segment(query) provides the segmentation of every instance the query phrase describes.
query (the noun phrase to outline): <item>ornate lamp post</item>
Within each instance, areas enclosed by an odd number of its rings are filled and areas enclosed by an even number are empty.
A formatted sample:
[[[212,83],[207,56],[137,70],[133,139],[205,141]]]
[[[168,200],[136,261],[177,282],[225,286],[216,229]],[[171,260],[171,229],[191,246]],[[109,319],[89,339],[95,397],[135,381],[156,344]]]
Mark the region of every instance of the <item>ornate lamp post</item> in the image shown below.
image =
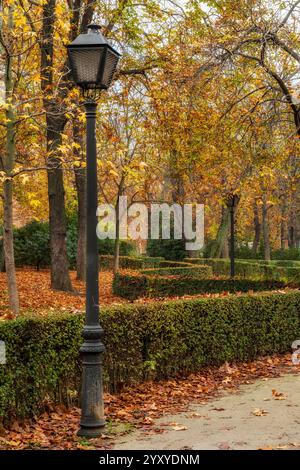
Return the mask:
[[[108,89],[113,77],[120,55],[107,41],[101,33],[98,25],[90,24],[87,34],[81,34],[67,47],[71,71],[75,82],[82,90],[85,102],[87,128],[86,141],[87,165],[87,205],[86,209],[87,213],[86,278],[86,316],[83,337],[84,341],[80,351],[82,355],[83,372],[82,381],[81,403],[82,413],[78,435],[89,437],[98,437],[101,433],[105,424],[104,415],[102,378],[102,356],[105,349],[102,340],[103,330],[99,324],[98,251],[96,230],[97,222],[96,212],[98,203],[97,186],[97,167],[95,127],[96,121],[97,100],[102,90]]]

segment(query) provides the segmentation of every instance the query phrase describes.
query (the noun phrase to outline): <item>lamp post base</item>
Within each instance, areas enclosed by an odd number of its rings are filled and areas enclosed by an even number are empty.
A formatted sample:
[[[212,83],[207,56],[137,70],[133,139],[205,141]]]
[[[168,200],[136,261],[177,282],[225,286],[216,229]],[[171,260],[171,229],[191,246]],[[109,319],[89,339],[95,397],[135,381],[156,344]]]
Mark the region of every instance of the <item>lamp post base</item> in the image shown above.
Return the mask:
[[[92,427],[87,427],[81,426],[77,433],[77,436],[81,437],[92,438],[96,438],[100,437],[103,434],[105,426],[105,421],[103,421],[103,424],[94,428]]]
[[[85,325],[83,332],[83,336],[85,340],[80,350],[81,351],[83,368],[82,373],[82,381],[81,404],[82,413],[80,423],[80,428],[78,432],[78,436],[91,437],[98,437],[102,434],[105,425],[103,396],[102,373],[102,357],[105,349],[101,341],[102,333],[102,328],[98,325],[89,326]]]

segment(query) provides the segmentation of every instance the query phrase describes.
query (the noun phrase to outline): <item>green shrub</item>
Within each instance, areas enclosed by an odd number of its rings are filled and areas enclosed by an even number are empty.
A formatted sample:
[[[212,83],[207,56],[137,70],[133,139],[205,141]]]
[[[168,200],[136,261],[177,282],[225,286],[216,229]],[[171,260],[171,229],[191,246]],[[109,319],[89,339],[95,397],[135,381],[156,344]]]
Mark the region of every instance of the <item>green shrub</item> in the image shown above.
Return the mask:
[[[38,269],[41,267],[48,267],[50,264],[50,245],[49,226],[48,222],[33,221],[22,227],[14,230],[14,240],[15,260],[16,266],[33,266]],[[76,269],[77,245],[77,219],[73,216],[69,216],[67,222],[67,252],[70,269]],[[99,253],[114,254],[114,240],[105,239],[107,240],[98,240]],[[122,240],[120,243],[120,255],[135,255],[135,248],[132,242]],[[0,259],[2,255],[3,242],[0,238]]]
[[[285,287],[285,283],[280,281],[266,280],[237,279],[233,280],[226,278],[210,278],[206,279],[189,277],[166,277],[143,275],[125,275],[118,273],[114,276],[113,287],[113,292],[117,295],[132,300],[142,297],[153,298],[159,298],[173,296],[193,295],[197,294],[206,293],[238,292],[259,291],[264,291],[278,289]]]
[[[110,239],[106,239],[102,240],[99,239],[98,242],[99,255],[113,255],[114,251],[115,241]],[[134,245],[131,241],[121,240],[120,241],[120,255],[125,256],[136,256],[136,250]]]
[[[300,266],[295,265],[291,267],[289,264],[281,266],[276,262],[271,261],[270,263],[262,262],[256,262],[256,260],[235,260],[235,271],[237,276],[247,278],[266,280],[278,280],[294,284],[300,283]],[[211,266],[214,274],[217,275],[221,275],[230,276],[230,260],[226,259],[214,259],[192,258],[185,258],[192,264],[202,264],[204,263]]]
[[[14,242],[15,262],[17,266],[34,266],[38,269],[41,267],[47,267],[50,263],[50,248],[49,227],[48,223],[34,221],[22,227],[14,230]]]
[[[167,276],[171,275],[184,277],[189,278],[191,277],[199,279],[203,279],[212,276],[212,268],[209,266],[192,266],[190,265],[186,267],[171,267],[152,269],[141,270],[141,274],[152,276]]]
[[[174,240],[172,239],[168,240],[161,239],[157,240],[148,240],[147,249],[147,254],[151,257],[159,256],[171,260],[182,260],[186,255],[185,244],[185,240]]]
[[[105,308],[101,310],[101,320],[105,333],[104,342],[107,350],[104,362],[104,376],[106,389],[113,390],[124,384],[131,384],[148,378],[159,379],[197,371],[207,365],[219,365],[227,361],[242,361],[251,360],[258,356],[287,352],[292,342],[300,337],[300,292],[291,292],[284,294],[275,293],[251,296],[247,295],[162,302],[154,302]],[[59,403],[70,402],[70,398],[78,388],[80,375],[79,348],[82,341],[81,334],[83,315],[60,313],[46,317],[28,316],[15,320],[0,323],[0,339],[6,341],[7,363],[0,366],[0,415],[5,421],[37,415],[49,400]]]
[[[236,258],[243,259],[262,259],[263,257],[262,247],[260,246],[258,251],[256,252],[258,253],[254,253],[252,248],[248,248],[250,247],[243,245],[235,249],[235,254]]]
[[[289,248],[291,249],[280,250],[276,250],[272,251],[271,256],[272,259],[281,260],[296,260],[300,261],[300,249],[298,248]]]

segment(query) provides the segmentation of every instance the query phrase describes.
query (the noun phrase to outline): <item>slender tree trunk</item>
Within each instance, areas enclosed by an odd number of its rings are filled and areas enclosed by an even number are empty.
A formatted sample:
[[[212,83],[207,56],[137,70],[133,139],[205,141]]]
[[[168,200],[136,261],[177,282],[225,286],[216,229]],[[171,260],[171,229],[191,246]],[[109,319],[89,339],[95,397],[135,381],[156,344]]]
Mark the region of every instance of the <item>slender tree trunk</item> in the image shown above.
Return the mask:
[[[267,196],[265,192],[262,197],[262,226],[263,230],[264,248],[264,258],[266,261],[270,261],[271,257],[270,251],[270,241],[269,222],[268,213]]]
[[[257,253],[260,241],[261,229],[261,225],[259,217],[259,212],[258,208],[257,199],[255,199],[253,205],[253,216],[254,230],[254,234],[253,247],[252,249],[255,256]]]
[[[221,252],[221,258],[227,259],[228,257],[229,259],[229,245],[228,234],[225,238],[223,246]]]
[[[115,274],[119,271],[119,267],[120,245],[120,225],[121,221],[120,219],[119,208],[120,198],[123,194],[124,190],[124,176],[122,176],[121,179],[118,190],[117,200],[115,209],[116,213],[116,236],[114,246],[114,252],[113,269],[113,273]]]
[[[15,263],[14,256],[13,233],[13,220],[12,197],[12,180],[6,180],[4,183],[4,250],[6,273],[8,287],[9,303],[10,308],[15,315],[18,315],[19,311],[19,300],[16,276]]]
[[[296,218],[295,213],[294,200],[295,194],[292,195],[291,205],[289,211],[288,226],[288,230],[289,248],[294,249],[296,246]]]
[[[7,104],[6,115],[6,154],[4,160],[4,167],[6,175],[3,188],[4,208],[4,224],[3,243],[7,282],[8,287],[9,305],[14,315],[19,315],[19,300],[16,275],[14,255],[13,232],[13,182],[12,175],[15,163],[15,155],[16,151],[15,142],[15,126],[16,120],[13,105],[13,99],[12,60],[12,56],[7,53],[5,66],[5,99]],[[10,31],[13,27],[13,9],[10,5],[8,22]]]
[[[214,258],[219,258],[221,255],[222,249],[224,245],[224,243],[228,236],[228,234],[230,223],[230,209],[227,207],[222,207],[222,212],[221,219],[217,234],[215,239],[211,246],[209,257]]]
[[[113,269],[113,273],[116,274],[119,270],[119,265],[120,247],[119,229],[120,223],[119,225],[118,217],[116,217],[116,236],[114,246],[114,252]]]
[[[64,114],[64,106],[62,101],[58,103],[53,94],[53,44],[56,0],[50,0],[43,5],[43,21],[41,51],[41,85],[43,93],[43,102],[46,112],[47,134],[48,172],[47,170],[48,182],[49,220],[51,263],[51,288],[64,291],[72,291],[72,287],[68,269],[68,264],[66,240],[66,226],[64,193],[63,172],[59,152],[59,148],[61,144],[61,135],[64,129],[66,122],[66,118]]]
[[[221,251],[221,258],[229,258],[229,226],[227,232],[227,233],[224,239],[223,245]],[[225,207],[222,207],[222,216],[223,218],[223,213],[225,209]]]
[[[2,235],[1,239],[2,245],[0,255],[0,272],[5,272],[5,267],[4,250],[4,240]],[[3,201],[4,199],[4,194],[3,196]],[[3,225],[3,229],[4,231],[4,227]]]
[[[288,233],[287,214],[287,205],[285,201],[282,201],[281,206],[281,221],[280,240],[281,250],[289,249],[288,248]]]
[[[48,179],[49,220],[50,238],[51,266],[51,288],[64,291],[73,291],[69,273],[69,267],[67,255],[67,247],[66,243],[67,227],[66,225],[63,174],[61,162],[57,156],[58,148],[61,144],[61,135],[62,129],[57,126],[55,131],[53,127],[54,123],[48,120],[47,138],[48,146],[48,169],[47,173]]]

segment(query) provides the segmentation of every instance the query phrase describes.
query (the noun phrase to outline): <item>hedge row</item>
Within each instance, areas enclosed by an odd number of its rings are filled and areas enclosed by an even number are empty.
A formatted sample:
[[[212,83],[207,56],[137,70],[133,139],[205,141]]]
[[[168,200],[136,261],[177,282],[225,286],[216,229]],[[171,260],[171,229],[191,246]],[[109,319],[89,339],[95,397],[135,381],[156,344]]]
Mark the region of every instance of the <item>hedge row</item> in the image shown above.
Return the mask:
[[[268,261],[255,259],[241,259],[237,261],[241,261],[251,263],[275,266],[284,267],[300,267],[300,261],[298,260],[279,260],[281,259],[276,260],[272,260]]]
[[[172,261],[166,260],[160,257],[139,257],[119,256],[119,264],[120,268],[129,269],[135,269],[137,270],[150,268],[171,267],[188,267],[192,265],[186,262]],[[113,269],[114,259],[113,255],[100,255],[100,269],[105,270],[109,270]]]
[[[142,297],[153,298],[159,298],[171,296],[175,296],[192,295],[204,293],[239,292],[276,290],[286,286],[285,282],[269,280],[237,279],[234,280],[226,278],[206,278],[202,279],[190,277],[164,277],[144,275],[126,275],[118,273],[114,276],[113,285],[113,292],[117,295],[132,300]]]
[[[127,305],[105,308],[100,312],[105,334],[104,340],[107,350],[104,363],[106,387],[114,391],[118,386],[149,378],[160,379],[199,370],[203,366],[222,364],[226,361],[249,361],[257,356],[289,351],[292,341],[300,337],[300,292],[293,292],[285,294],[274,294],[232,296],[212,299],[199,299]],[[0,366],[0,417],[7,421],[15,417],[22,418],[35,415],[42,412],[47,401],[68,402],[79,388],[80,365],[78,354],[84,315],[61,313],[45,317],[21,317],[14,321],[0,322],[0,339],[5,341],[7,352],[7,364]]]
[[[140,270],[141,274],[152,276],[168,276],[170,275],[175,276],[179,276],[187,278],[192,278],[203,279],[207,278],[212,277],[212,267],[203,265],[195,266],[190,265],[186,267],[171,267],[152,269]]]
[[[276,263],[271,262],[270,264],[256,263],[251,260],[251,262],[247,261],[235,260],[235,269],[236,275],[245,278],[277,280],[296,284],[300,282],[300,267],[292,266],[280,266]],[[193,264],[206,264],[211,266],[214,274],[217,275],[230,275],[230,261],[227,259],[215,259],[193,258],[186,258],[186,260]]]
[[[124,256],[119,256],[119,264],[120,268],[131,269],[153,268],[159,266],[159,262],[164,260],[161,258],[157,258],[143,257],[143,258]],[[114,261],[114,255],[101,255],[99,261],[101,270],[109,270],[113,269]]]

